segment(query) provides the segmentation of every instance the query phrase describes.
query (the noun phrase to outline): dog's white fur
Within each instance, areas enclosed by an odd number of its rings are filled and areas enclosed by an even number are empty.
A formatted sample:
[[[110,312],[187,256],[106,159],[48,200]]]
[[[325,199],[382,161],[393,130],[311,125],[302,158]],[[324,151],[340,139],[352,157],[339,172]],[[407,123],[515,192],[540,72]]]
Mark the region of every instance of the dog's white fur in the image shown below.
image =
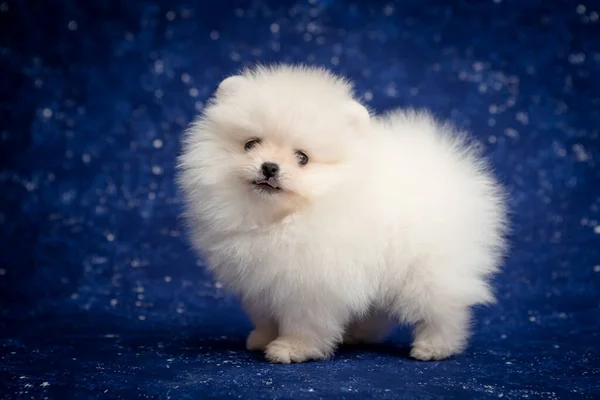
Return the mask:
[[[248,349],[265,351],[268,361],[286,363],[328,358],[339,343],[373,342],[383,339],[398,322],[415,325],[412,357],[422,360],[439,360],[463,351],[467,342],[471,305],[494,302],[488,279],[497,270],[504,253],[507,221],[503,191],[466,137],[424,112],[401,110],[375,118],[353,97],[351,84],[323,69],[283,65],[253,68],[223,80],[210,104],[186,132],[183,151],[179,161],[179,180],[187,205],[185,217],[191,231],[194,247],[203,254],[216,277],[239,295],[255,327],[247,342]],[[269,194],[256,188],[252,182],[261,177],[260,167],[263,162],[279,163],[281,191]],[[304,166],[298,164],[297,149],[306,153],[310,161]],[[262,142],[247,151],[244,144],[255,137]]]

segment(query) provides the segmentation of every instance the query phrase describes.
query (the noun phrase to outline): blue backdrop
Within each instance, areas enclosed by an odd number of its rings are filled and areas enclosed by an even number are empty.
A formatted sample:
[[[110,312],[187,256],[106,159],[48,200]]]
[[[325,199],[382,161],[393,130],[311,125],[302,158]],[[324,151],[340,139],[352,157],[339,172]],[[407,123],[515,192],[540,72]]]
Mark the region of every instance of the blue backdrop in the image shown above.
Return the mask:
[[[269,399],[358,398],[600,398],[600,21],[600,2],[545,0],[418,0],[354,2],[338,0],[281,1],[100,0],[0,0],[1,112],[0,157],[0,398],[101,398],[260,398]],[[179,215],[181,204],[172,178],[182,130],[203,106],[219,80],[243,66],[258,61],[302,62],[328,66],[355,79],[361,99],[380,112],[399,106],[427,107],[477,136],[511,194],[513,221],[512,249],[498,282],[499,304],[480,309],[470,350],[447,361],[424,363],[408,359],[408,332],[402,329],[381,346],[341,349],[332,361],[285,366],[267,364],[261,356],[244,351],[244,340],[251,327],[235,299],[212,281],[188,246]]]

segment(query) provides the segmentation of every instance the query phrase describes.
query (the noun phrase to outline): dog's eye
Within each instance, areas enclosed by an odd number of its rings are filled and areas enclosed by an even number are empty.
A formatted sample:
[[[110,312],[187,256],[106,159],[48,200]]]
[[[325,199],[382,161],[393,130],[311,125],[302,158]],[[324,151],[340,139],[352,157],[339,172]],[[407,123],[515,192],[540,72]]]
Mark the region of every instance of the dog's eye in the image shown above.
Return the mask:
[[[309,159],[309,157],[304,153],[300,151],[296,151],[296,153],[295,154],[298,159],[298,161],[300,165],[305,165],[308,163]]]
[[[245,143],[244,148],[247,152],[248,151],[255,147],[256,145],[260,144],[260,140],[258,139],[251,139]]]

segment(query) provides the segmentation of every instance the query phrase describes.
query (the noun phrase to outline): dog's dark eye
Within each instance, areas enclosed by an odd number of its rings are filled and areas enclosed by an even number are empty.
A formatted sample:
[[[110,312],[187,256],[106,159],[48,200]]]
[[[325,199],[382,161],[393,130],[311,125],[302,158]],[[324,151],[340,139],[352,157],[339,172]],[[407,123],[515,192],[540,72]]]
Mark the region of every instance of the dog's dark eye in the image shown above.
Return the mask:
[[[295,153],[299,163],[301,165],[305,165],[308,163],[309,159],[309,157],[304,153],[300,151],[298,151]]]
[[[245,143],[244,149],[247,151],[251,150],[253,148],[257,145],[260,144],[260,140],[258,139],[251,139]]]

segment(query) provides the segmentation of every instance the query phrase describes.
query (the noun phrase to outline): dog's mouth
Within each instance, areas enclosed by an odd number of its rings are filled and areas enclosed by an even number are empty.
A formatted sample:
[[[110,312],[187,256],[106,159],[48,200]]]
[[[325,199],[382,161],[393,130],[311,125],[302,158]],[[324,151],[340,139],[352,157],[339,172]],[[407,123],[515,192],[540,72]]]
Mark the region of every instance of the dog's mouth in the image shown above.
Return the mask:
[[[253,181],[253,185],[258,189],[262,191],[264,191],[268,193],[274,193],[279,191],[282,190],[281,187],[278,182],[275,178],[272,177],[268,179],[260,179]]]

